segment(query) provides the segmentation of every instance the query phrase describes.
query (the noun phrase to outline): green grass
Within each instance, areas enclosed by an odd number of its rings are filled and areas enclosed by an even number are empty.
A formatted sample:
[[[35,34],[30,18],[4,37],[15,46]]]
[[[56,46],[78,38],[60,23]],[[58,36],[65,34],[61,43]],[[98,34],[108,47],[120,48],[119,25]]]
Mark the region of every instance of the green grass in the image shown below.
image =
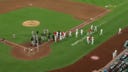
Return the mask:
[[[71,1],[82,2],[94,5],[105,7],[107,5],[109,5],[109,7],[107,8],[111,9],[115,8],[115,5],[117,7],[124,2],[128,0],[73,0]]]
[[[52,50],[51,54],[49,56],[39,60],[28,61],[18,60],[11,56],[11,51],[10,53],[11,48],[5,45],[1,44],[0,45],[0,56],[1,54],[0,61],[0,72],[46,72],[50,70],[61,68],[69,65],[72,64],[78,60],[82,57],[90,52],[105,41],[107,40],[117,32],[119,27],[123,28],[127,26],[128,26],[127,16],[128,16],[127,11],[128,13],[128,8],[127,10],[128,5],[128,1],[126,0],[123,1],[125,2],[120,2],[119,6],[117,7],[110,13],[104,17],[91,24],[96,25],[98,25],[103,24],[97,28],[99,29],[102,28],[104,29],[104,34],[102,38],[96,33],[94,34],[96,41],[95,45],[87,45],[85,40],[82,42],[81,42],[74,46],[71,46],[71,44],[77,40],[81,39],[84,36],[78,36],[80,37],[76,39],[74,36],[72,38],[68,38],[63,41],[56,43],[52,44],[51,48]],[[44,28],[48,28],[51,30],[49,31],[54,31],[60,29],[65,31],[66,30],[70,29],[72,27],[82,22],[80,21],[74,20],[71,16],[59,13],[54,12],[52,13],[56,13],[51,17],[53,17],[58,20],[55,20],[52,23],[55,23],[55,24],[51,26],[51,19],[48,18],[52,15],[48,15],[50,14],[48,10],[44,10],[35,8],[25,8],[27,9],[23,9],[11,12],[6,14],[0,15],[0,35],[1,37],[5,37],[10,40],[18,42],[22,42],[25,41],[21,39],[23,39],[28,40],[32,30],[41,30]],[[27,19],[36,19],[41,21],[41,27],[34,28],[30,28],[22,27],[21,23]],[[93,4],[96,2],[96,5],[103,4],[102,7],[105,3],[103,2],[107,2],[105,0],[101,1],[102,0],[93,2],[95,0],[89,0],[87,1]],[[18,40],[15,40],[11,38],[11,34],[16,32],[17,34]],[[61,24],[60,28],[56,27],[61,23],[62,24],[62,22],[60,18],[61,18],[64,20],[64,25],[62,25]],[[90,26],[91,25],[87,25],[84,29],[86,31]],[[47,19],[43,18],[43,13],[47,13],[44,15],[48,17]],[[53,27],[56,23],[58,25],[53,29]],[[68,24],[71,24],[71,26],[67,26],[69,25]],[[14,24],[14,27],[11,25]],[[58,17],[57,18],[56,15],[57,14]],[[69,22],[69,23],[65,23],[67,22]],[[47,22],[44,21],[46,20]],[[65,25],[65,24],[67,24],[66,26]],[[100,4],[97,4],[98,3]],[[42,12],[39,12],[40,11]],[[62,14],[62,17],[61,16]],[[44,25],[45,24],[47,25]],[[24,38],[25,37],[27,38]]]
[[[49,29],[50,32],[59,31],[57,30],[66,31],[77,25],[81,24],[84,21],[77,20],[72,17],[72,16],[65,14],[49,10],[45,9],[30,7],[26,8],[25,8],[10,12],[5,14],[1,14],[0,17],[0,38],[5,38],[14,42],[21,43],[25,42],[30,40],[31,32],[33,30],[40,30],[38,31],[43,32],[43,29]],[[1,44],[0,45],[1,49],[0,47],[1,53],[0,51],[1,56],[0,61],[1,61],[0,65],[1,64],[0,72],[15,72],[19,71],[24,72],[28,72],[33,71],[31,72],[48,71],[50,67],[51,69],[53,64],[52,64],[55,58],[54,57],[56,56],[52,55],[47,58],[35,61],[26,61],[18,60],[13,57],[12,56],[10,50],[11,52],[11,48],[5,45]],[[36,27],[29,28],[27,27],[22,26],[22,22],[26,21],[27,20],[37,20],[41,22],[40,26]],[[16,39],[14,39],[13,40],[12,35],[14,32],[16,35]],[[5,69],[8,67],[9,67],[9,69]],[[62,62],[61,60],[60,62]],[[43,70],[42,68],[43,66]]]
[[[95,33],[94,36],[96,40],[96,41],[95,45],[91,46],[92,45],[87,45],[86,42],[86,40],[85,40],[74,46],[71,46],[71,44],[77,40],[83,38],[81,37],[77,39],[75,37],[73,38],[68,39],[68,42],[66,39],[63,43],[62,41],[61,44],[56,45],[55,43],[53,47],[54,48],[53,50],[57,48],[59,49],[60,48],[62,49],[58,52],[62,53],[64,51],[62,50],[69,49],[66,51],[67,53],[64,52],[63,55],[67,56],[68,59],[69,60],[72,62],[68,64],[71,64],[78,60],[82,57],[87,54],[93,50],[98,46],[103,43],[103,42],[107,40],[118,32],[119,27],[124,28],[127,26],[128,26],[127,18],[128,14],[127,15],[128,9],[126,8],[128,4],[128,1],[125,2],[124,2],[121,4],[110,13],[106,16],[101,19],[96,21],[93,23],[91,24],[96,25],[98,25],[103,24],[97,28],[99,29],[102,28],[104,29],[104,36],[102,38],[98,35],[100,34]],[[85,27],[84,30],[87,31],[87,29],[91,26],[89,25]],[[59,64],[57,65],[61,65],[57,67],[61,67],[60,66],[62,67],[66,65],[64,64],[62,65],[63,64]],[[64,61],[67,60],[67,59],[64,58],[61,60],[65,59]],[[60,55],[59,53],[58,57]],[[65,47],[62,47],[63,46]],[[67,52],[68,51],[70,52]]]
[[[0,31],[0,37],[4,37],[8,39],[11,39],[12,41],[11,37],[12,39],[12,34],[15,33],[18,39],[19,38],[21,39],[19,40],[23,40],[22,43],[24,40],[28,40],[31,34],[32,29],[33,30],[37,31],[38,30],[41,32],[39,33],[43,32],[43,29],[49,29],[50,32],[59,31],[57,30],[66,31],[77,25],[80,25],[78,24],[82,23],[82,21],[74,19],[72,16],[57,12],[52,11],[45,9],[35,8],[27,7],[29,8],[25,8],[18,10],[14,11],[4,14],[0,15],[0,26],[1,24]],[[40,26],[31,28],[21,26],[23,25],[21,24],[25,21],[27,20],[36,20],[40,21],[41,25],[40,23]],[[20,42],[21,42],[21,41],[17,41]]]

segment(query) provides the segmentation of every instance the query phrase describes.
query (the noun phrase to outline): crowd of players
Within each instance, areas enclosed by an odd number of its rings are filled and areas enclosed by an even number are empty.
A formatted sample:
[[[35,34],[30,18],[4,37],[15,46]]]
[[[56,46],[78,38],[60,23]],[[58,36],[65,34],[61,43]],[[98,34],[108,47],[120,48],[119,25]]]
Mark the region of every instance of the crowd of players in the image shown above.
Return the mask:
[[[43,42],[53,40],[55,42],[60,41],[68,37],[72,37],[72,31],[64,32],[58,31],[51,33],[50,33],[48,29],[44,29],[42,33],[39,33],[39,31],[34,32],[36,31],[32,31],[32,33],[31,42],[32,46],[37,46],[37,47]],[[87,36],[87,40],[86,40],[88,44],[91,44],[89,43],[94,44],[94,37],[92,35],[93,32],[96,31],[97,31],[97,27],[95,26],[93,29],[93,24],[89,30],[88,29]],[[82,36],[84,34],[84,30],[82,29],[78,30],[77,28],[75,31],[75,36],[77,39],[80,34]],[[101,33],[100,33],[101,35],[103,34]]]
[[[56,42],[64,39],[67,37],[67,33],[65,32],[58,31],[56,32],[50,33],[48,29],[43,29],[45,30],[41,33],[39,33],[39,31],[34,32],[36,31],[32,31],[32,33],[31,42],[32,46],[37,46],[37,47],[42,43],[46,41],[48,41],[52,40]],[[71,37],[72,36],[72,32],[70,30],[68,36]]]
[[[44,29],[43,32],[39,33],[39,31],[34,32],[36,31],[32,31],[32,33],[31,42],[32,46],[37,46],[37,47],[43,42],[53,40],[55,42],[61,41],[62,40],[68,37],[72,37],[73,35],[72,34],[73,32],[72,31],[64,32],[65,31],[61,32],[63,31],[58,31],[51,33],[50,33],[48,29]],[[102,28],[98,29],[97,30],[97,26],[95,26],[91,25],[86,34],[83,29],[76,29],[74,35],[75,33],[75,37],[78,38],[78,36],[86,35],[86,40],[87,44],[92,44],[93,46],[95,39],[93,35],[93,33],[97,32],[98,34],[99,32],[99,36],[102,36],[103,34],[103,29]],[[119,32],[117,33],[121,33],[121,28],[119,28]]]

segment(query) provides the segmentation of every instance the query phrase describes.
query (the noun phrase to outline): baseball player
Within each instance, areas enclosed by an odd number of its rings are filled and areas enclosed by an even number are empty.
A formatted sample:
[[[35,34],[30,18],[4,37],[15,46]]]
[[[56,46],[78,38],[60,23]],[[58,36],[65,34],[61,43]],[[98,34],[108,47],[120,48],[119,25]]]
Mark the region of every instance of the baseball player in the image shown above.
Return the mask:
[[[94,26],[94,32],[97,32],[97,26]]]
[[[100,36],[103,35],[103,29],[100,29]]]
[[[90,36],[87,36],[86,38],[87,44],[90,44]]]
[[[81,35],[83,35],[83,29],[80,30]]]
[[[75,36],[76,34],[76,39],[78,36],[78,31],[76,31]]]
[[[53,32],[54,36],[57,36],[57,32]]]
[[[87,35],[92,35],[93,31],[92,29],[89,29],[87,33]]]
[[[91,39],[91,43],[93,46],[94,42],[94,37],[92,35]]]
[[[54,35],[54,41],[57,42],[57,37],[58,36]]]
[[[28,54],[29,56],[33,54],[33,50],[35,49],[32,48],[28,48]]]
[[[61,37],[62,35],[62,39],[64,39],[64,33],[63,31]]]
[[[66,32],[63,32],[63,35],[65,39],[66,37]]]
[[[64,39],[63,38],[63,35],[61,35],[59,39],[60,40]]]
[[[39,47],[39,40],[38,33],[35,35],[36,39],[36,46]]]
[[[63,32],[59,32],[59,36],[58,34],[59,38],[57,39],[62,40],[63,38],[63,34],[64,36]]]
[[[120,27],[118,33],[119,34],[123,33],[121,32],[122,30]]]
[[[54,32],[57,34],[54,34],[58,37],[56,38],[59,38],[59,32]]]
[[[72,35],[72,31],[69,31],[69,37],[73,36]]]
[[[56,32],[58,33],[57,39],[60,39],[61,34],[62,36],[61,31]]]
[[[41,36],[39,36],[39,40],[38,38],[39,41],[39,44],[41,44]]]
[[[33,37],[31,37],[31,45],[34,46],[35,46],[35,42]]]
[[[28,48],[25,47],[24,50],[25,54],[28,50]]]
[[[39,42],[39,38],[37,34],[35,36],[37,42]]]
[[[92,24],[90,28],[92,31],[94,27]]]
[[[113,59],[117,56],[117,50],[116,50],[112,53]]]

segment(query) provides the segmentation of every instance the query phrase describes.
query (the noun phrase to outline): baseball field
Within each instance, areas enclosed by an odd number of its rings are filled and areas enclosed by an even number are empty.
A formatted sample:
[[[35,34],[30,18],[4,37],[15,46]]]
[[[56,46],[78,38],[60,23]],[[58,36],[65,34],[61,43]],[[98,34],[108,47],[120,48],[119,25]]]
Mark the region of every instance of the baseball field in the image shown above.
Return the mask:
[[[59,30],[62,31],[67,31],[71,30],[74,31],[77,27],[79,28],[83,28],[84,30],[84,35],[80,36],[80,34],[77,39],[74,34],[73,32],[73,36],[69,38],[69,37],[61,41],[55,43],[51,43],[49,46],[51,50],[49,54],[48,55],[44,57],[28,59],[19,57],[19,58],[14,55],[15,54],[20,51],[13,51],[15,47],[6,45],[1,42],[0,43],[0,72],[46,72],[66,67],[71,65],[78,61],[82,58],[87,55],[92,51],[94,50],[103,43],[116,34],[117,34],[119,28],[126,28],[128,25],[127,16],[128,18],[128,10],[127,5],[128,7],[128,1],[126,0],[115,0],[117,1],[109,0],[110,1],[102,0],[68,0],[55,0],[57,1],[49,0],[42,0],[44,1],[39,0],[35,1],[31,0],[14,0],[10,1],[6,0],[2,0],[0,3],[0,39],[3,38],[10,41],[20,45],[30,42],[31,34],[32,31],[39,31],[40,34],[44,29],[48,29],[51,33]],[[98,30],[103,29],[103,36],[99,36],[99,32],[94,33],[93,36],[95,37],[95,41],[94,45],[89,45],[86,43],[86,39],[82,39],[87,36],[86,35],[87,31],[90,27],[92,25],[97,26]],[[30,20],[37,20],[40,24],[39,26],[33,27],[24,26],[23,24],[25,21],[29,21]],[[80,71],[83,72],[91,72],[87,70],[89,69],[85,67],[84,71]],[[16,38],[12,38],[14,33]],[[90,18],[94,18],[94,20],[90,20]],[[60,70],[56,71],[54,72],[60,72],[58,71]],[[68,72],[72,72],[70,71],[65,71]],[[106,57],[105,55],[104,53],[104,57]],[[45,46],[41,47],[44,48]]]

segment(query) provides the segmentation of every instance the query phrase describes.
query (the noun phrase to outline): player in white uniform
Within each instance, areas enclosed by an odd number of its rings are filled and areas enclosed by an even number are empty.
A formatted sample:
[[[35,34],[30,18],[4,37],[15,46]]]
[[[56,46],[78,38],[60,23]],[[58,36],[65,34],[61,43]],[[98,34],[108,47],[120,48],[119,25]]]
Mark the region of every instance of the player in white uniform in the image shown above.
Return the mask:
[[[64,34],[64,38],[66,38],[66,32],[62,33]]]
[[[92,24],[90,28],[92,31],[94,27]]]
[[[92,35],[91,39],[91,43],[93,46],[94,42],[94,37]]]
[[[94,26],[94,32],[97,32],[97,26]]]
[[[100,29],[100,36],[103,35],[103,29]]]
[[[59,32],[56,32],[56,36],[58,39]]]
[[[69,37],[73,36],[72,35],[72,31],[69,31]]]
[[[83,31],[84,32],[82,28],[80,32],[81,34],[82,35],[83,35]]]
[[[87,44],[90,44],[90,37],[88,35],[86,38]]]
[[[121,32],[122,30],[120,27],[118,33],[119,34],[123,33]]]
[[[62,40],[62,32],[59,32],[59,40]]]
[[[75,34],[77,39],[78,36],[78,32],[79,34],[78,29],[76,29],[76,33]]]
[[[117,56],[117,50],[116,50],[112,53],[113,59]]]
[[[76,39],[78,36],[78,31],[76,31],[75,36],[76,34]]]

